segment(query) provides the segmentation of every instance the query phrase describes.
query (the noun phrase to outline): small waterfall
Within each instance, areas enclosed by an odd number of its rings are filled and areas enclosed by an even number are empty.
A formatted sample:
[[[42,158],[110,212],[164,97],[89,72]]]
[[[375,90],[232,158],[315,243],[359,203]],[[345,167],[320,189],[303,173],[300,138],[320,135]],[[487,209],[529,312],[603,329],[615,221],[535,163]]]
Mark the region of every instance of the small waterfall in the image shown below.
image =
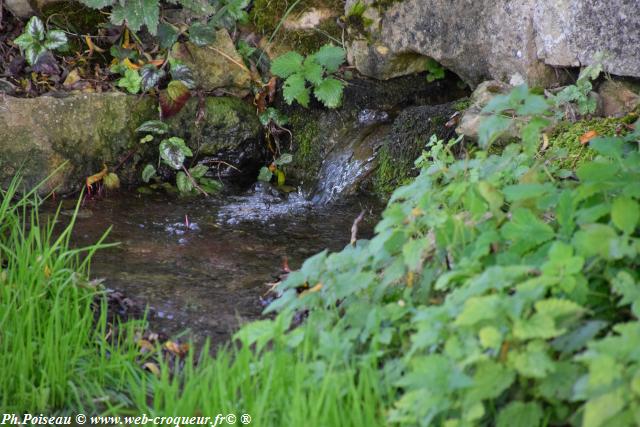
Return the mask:
[[[386,135],[390,129],[390,125],[386,123],[389,117],[386,112],[366,109],[361,111],[358,115],[357,123],[346,128],[324,160],[320,170],[315,188],[311,195],[313,204],[327,204],[336,200],[340,196],[350,194],[356,191],[358,186],[376,167],[376,152],[383,142]]]

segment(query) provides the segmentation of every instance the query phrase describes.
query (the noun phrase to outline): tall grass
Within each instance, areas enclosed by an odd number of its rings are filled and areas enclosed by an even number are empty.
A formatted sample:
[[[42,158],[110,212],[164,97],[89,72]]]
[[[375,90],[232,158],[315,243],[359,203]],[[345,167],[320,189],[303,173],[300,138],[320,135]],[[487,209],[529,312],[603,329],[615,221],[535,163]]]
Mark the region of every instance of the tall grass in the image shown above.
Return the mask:
[[[75,217],[63,228],[54,230],[58,215],[54,214],[45,221],[39,215],[40,200],[34,191],[19,197],[17,178],[6,191],[0,191],[0,412],[73,413],[122,415],[215,416],[219,413],[251,414],[252,425],[265,426],[298,425],[372,426],[384,424],[383,402],[391,389],[381,384],[376,360],[351,365],[343,361],[339,370],[314,359],[314,341],[307,337],[294,349],[277,343],[262,352],[248,347],[238,348],[230,345],[219,350],[215,358],[210,356],[208,344],[199,349],[193,349],[180,361],[166,359],[159,349],[156,355],[142,356],[135,340],[135,330],[140,324],[116,325],[121,332],[115,342],[107,339],[113,326],[108,323],[104,305],[97,316],[93,302],[101,291],[88,281],[91,258],[104,245],[102,240],[89,248],[75,249],[69,245]],[[157,376],[142,369],[142,364],[152,356],[160,370]]]

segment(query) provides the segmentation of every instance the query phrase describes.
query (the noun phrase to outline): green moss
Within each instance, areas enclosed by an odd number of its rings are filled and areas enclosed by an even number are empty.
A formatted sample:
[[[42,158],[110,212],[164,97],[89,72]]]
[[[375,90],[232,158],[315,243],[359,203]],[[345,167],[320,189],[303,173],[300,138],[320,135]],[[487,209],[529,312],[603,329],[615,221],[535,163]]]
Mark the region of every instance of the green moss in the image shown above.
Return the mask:
[[[317,137],[319,134],[319,129],[317,121],[313,120],[308,120],[304,117],[299,115],[295,115],[290,119],[294,134],[294,161],[292,168],[300,172],[296,173],[302,178],[311,177],[315,177],[319,171],[322,160],[322,148],[317,142]]]
[[[341,40],[342,30],[333,19],[328,19],[320,24],[319,28],[312,30],[302,30],[288,31],[281,26],[274,38],[274,42],[288,46],[303,54],[308,54],[334,39]],[[255,26],[259,33],[267,37],[271,37],[291,6],[295,4],[293,0],[255,0],[250,16],[251,21]],[[344,4],[342,0],[301,0],[289,13],[288,17],[299,15],[312,8],[319,8],[332,10],[342,15]]]
[[[586,145],[580,144],[580,138],[588,132],[593,131],[597,132],[598,136],[614,136],[618,134],[623,135],[629,132],[623,124],[629,121],[628,117],[621,118],[601,118],[585,120],[581,120],[574,123],[566,122],[562,122],[552,133],[548,142],[554,156],[560,156],[559,162],[563,168],[571,169],[575,168],[584,162],[594,158],[595,152]]]
[[[470,107],[471,103],[471,99],[467,97],[459,100],[454,103],[453,106],[454,109],[459,112],[462,112],[466,110]]]

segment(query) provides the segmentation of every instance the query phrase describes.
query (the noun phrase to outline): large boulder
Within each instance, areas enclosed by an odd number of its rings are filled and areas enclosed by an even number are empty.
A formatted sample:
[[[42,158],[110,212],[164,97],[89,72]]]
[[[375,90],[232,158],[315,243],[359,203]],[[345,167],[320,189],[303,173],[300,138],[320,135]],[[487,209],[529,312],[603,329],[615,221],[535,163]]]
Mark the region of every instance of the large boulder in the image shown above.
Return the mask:
[[[561,79],[563,73],[556,73],[553,66],[587,66],[595,61],[597,52],[604,52],[603,66],[611,74],[640,77],[640,20],[637,1],[615,0],[604,2],[595,0],[405,0],[390,2],[380,2],[373,0],[347,0],[345,9],[348,14],[359,1],[369,6],[363,15],[367,24],[351,29],[356,41],[351,44],[349,58],[363,74],[378,78],[394,77],[400,72],[393,62],[417,54],[435,59],[473,86],[489,78],[517,84],[525,81],[532,85],[549,86]],[[414,70],[407,67],[407,73]]]
[[[144,121],[157,118],[157,104],[154,98],[112,93],[94,94],[88,93],[59,98],[48,96],[28,99],[5,96],[0,98],[0,187],[5,187],[17,172],[22,174],[25,187],[32,187],[43,180],[55,170],[64,165],[42,189],[43,193],[56,189],[63,193],[78,189],[84,184],[84,178],[101,170],[104,163],[112,170],[118,166],[117,173],[124,185],[137,182],[144,162],[156,162],[158,157],[157,141],[141,145],[136,129]],[[183,136],[195,153],[215,155],[226,162],[241,166],[248,162],[237,157],[244,152],[254,152],[260,141],[260,124],[250,106],[239,99],[208,97],[202,103],[196,98],[191,99],[180,113],[169,120],[171,136]]]

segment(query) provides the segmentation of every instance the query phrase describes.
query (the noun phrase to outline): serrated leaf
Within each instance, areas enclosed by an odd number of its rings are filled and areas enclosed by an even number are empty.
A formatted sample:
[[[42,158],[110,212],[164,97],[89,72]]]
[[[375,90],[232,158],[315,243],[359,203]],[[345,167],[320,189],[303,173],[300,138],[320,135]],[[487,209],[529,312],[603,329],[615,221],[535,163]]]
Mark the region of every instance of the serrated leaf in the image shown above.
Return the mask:
[[[345,61],[345,57],[346,55],[345,50],[339,47],[331,45],[323,45],[313,56],[317,62],[325,68],[328,73],[332,73],[336,72],[339,68]]]
[[[139,74],[137,70],[126,69],[124,77],[118,80],[117,85],[119,87],[125,88],[129,93],[136,94],[140,91],[142,79]]]
[[[150,164],[147,164],[143,170],[142,174],[142,178],[143,182],[148,183],[152,177],[156,175],[156,170],[154,166]]]
[[[44,25],[41,19],[36,16],[32,16],[25,27],[25,32],[29,34],[36,41],[41,42],[45,40],[45,30]]]
[[[194,22],[189,28],[189,40],[198,46],[203,46],[211,44],[215,41],[216,37],[216,30],[212,26],[205,23],[199,22]]]
[[[634,232],[640,219],[640,208],[639,203],[630,198],[624,197],[618,197],[613,203],[611,211],[611,218],[614,225],[626,234],[630,235]]]
[[[498,415],[497,422],[497,427],[539,427],[541,424],[543,413],[542,409],[538,403],[532,402],[525,403],[519,401],[515,401],[506,406]]]
[[[193,184],[186,174],[181,171],[177,173],[176,179],[176,183],[178,190],[182,193],[189,193],[194,189]]]
[[[318,85],[322,83],[324,71],[321,65],[315,61],[313,56],[310,56],[305,59],[303,66],[302,72],[304,75],[305,79],[314,85]]]
[[[279,77],[283,78],[287,78],[293,74],[301,71],[304,58],[298,52],[292,51],[280,56],[271,62],[271,73]]]
[[[285,82],[283,89],[283,95],[286,102],[290,105],[295,101],[305,107],[308,107],[310,98],[309,90],[306,86],[304,77],[300,74],[294,74],[289,76]]]
[[[512,123],[512,119],[510,118],[499,115],[492,115],[481,122],[478,132],[478,142],[481,148],[486,149],[508,129]]]
[[[458,326],[471,326],[476,324],[480,321],[492,319],[499,315],[501,301],[499,297],[495,295],[487,295],[489,296],[472,297],[465,301],[462,312],[458,316],[455,321],[454,324]]]
[[[506,239],[511,241],[513,245],[517,245],[520,251],[525,251],[549,240],[553,238],[555,234],[553,228],[538,218],[531,210],[523,208],[518,208],[513,211],[512,216],[510,221],[503,225],[501,229],[501,235]]]
[[[131,31],[138,32],[144,24],[152,35],[156,35],[159,19],[159,4],[158,0],[127,0],[124,2],[115,4],[112,9],[111,18],[111,22],[116,25],[123,25],[125,22]]]
[[[600,224],[588,224],[574,234],[573,243],[578,253],[586,257],[599,255],[606,259],[611,259],[611,249],[613,241],[617,236],[614,229],[608,225]]]
[[[324,104],[327,108],[336,108],[340,106],[342,101],[343,89],[344,87],[342,81],[332,78],[327,78],[319,85],[315,87],[314,92],[315,97]]]
[[[170,130],[168,124],[159,120],[149,120],[140,125],[136,130],[136,132],[144,132],[156,134],[160,135],[165,134]]]
[[[158,85],[159,81],[164,77],[165,73],[163,69],[158,69],[155,65],[151,64],[147,64],[140,69],[141,83],[141,88],[143,92],[147,91]]]
[[[59,49],[65,46],[67,42],[67,38],[66,34],[62,31],[58,30],[52,30],[47,33],[44,43],[44,47],[48,49],[53,50]]]
[[[176,137],[172,137],[162,141],[159,147],[160,155],[163,161],[172,168],[177,170],[181,169],[184,161],[187,156],[193,156],[192,152],[186,145],[183,139]]]

